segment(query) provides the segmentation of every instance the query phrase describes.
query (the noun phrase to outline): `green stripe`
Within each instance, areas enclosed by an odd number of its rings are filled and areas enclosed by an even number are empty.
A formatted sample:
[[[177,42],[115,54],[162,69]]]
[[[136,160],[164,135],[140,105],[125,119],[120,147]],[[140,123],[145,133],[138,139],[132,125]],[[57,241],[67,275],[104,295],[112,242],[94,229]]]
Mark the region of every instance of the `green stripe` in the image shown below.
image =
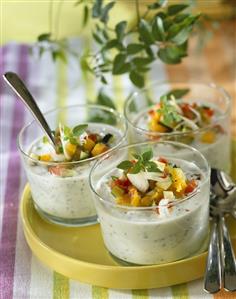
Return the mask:
[[[70,295],[69,283],[69,279],[66,277],[56,272],[54,272],[53,275],[53,299],[69,299]],[[43,289],[42,292],[43,294]]]
[[[174,299],[188,299],[189,297],[188,289],[187,284],[181,284],[179,285],[178,285],[171,287],[172,294]]]
[[[66,106],[67,102],[68,94],[68,87],[67,74],[68,64],[60,60],[58,60],[57,63],[57,75],[58,73],[57,82],[57,107],[59,107]],[[65,123],[66,123],[66,117],[65,113],[60,112],[58,115],[58,122]]]
[[[108,299],[109,297],[108,293],[108,289],[106,288],[96,286],[92,286],[92,298],[95,299]]]
[[[236,181],[236,141],[234,138],[232,141],[232,148],[231,155],[232,163],[231,168],[232,166],[231,170],[231,174],[234,181],[235,183]]]
[[[149,298],[148,291],[147,289],[143,289],[141,290],[132,290],[132,299],[147,299]]]

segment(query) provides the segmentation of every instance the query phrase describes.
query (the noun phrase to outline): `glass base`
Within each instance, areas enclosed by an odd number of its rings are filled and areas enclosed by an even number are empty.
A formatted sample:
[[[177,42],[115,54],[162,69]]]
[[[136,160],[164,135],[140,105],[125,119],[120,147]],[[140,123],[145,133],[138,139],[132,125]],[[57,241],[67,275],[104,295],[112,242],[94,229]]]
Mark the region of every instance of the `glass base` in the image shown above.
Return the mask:
[[[80,218],[73,218],[71,219],[54,216],[43,211],[34,203],[34,206],[36,210],[40,216],[42,218],[46,221],[50,223],[56,224],[61,226],[74,227],[81,227],[86,226],[93,225],[98,223],[98,219],[97,215],[92,216],[88,217]]]
[[[206,251],[209,241],[209,232],[210,234],[209,230],[208,233],[206,237],[198,250],[190,255],[176,260],[166,262],[162,262],[155,264],[138,264],[126,261],[119,258],[113,254],[107,249],[108,252],[111,257],[118,265],[125,266],[132,266],[136,267],[141,266],[148,266],[166,264],[175,262],[196,256]]]

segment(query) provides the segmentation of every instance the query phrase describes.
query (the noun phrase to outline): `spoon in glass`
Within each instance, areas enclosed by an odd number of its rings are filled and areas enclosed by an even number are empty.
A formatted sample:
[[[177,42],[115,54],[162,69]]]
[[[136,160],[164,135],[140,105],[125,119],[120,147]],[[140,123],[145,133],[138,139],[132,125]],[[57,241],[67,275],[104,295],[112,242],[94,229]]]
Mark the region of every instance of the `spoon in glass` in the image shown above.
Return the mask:
[[[227,211],[234,210],[236,201],[236,186],[228,175],[222,171],[212,168],[211,171],[211,195],[210,202],[211,214],[213,217],[213,229],[211,238],[208,255],[204,289],[209,292],[213,293],[218,291],[223,284],[224,289],[228,291],[236,291],[236,261],[228,230],[225,222],[224,215]],[[221,257],[218,256],[221,251]],[[222,279],[224,283],[221,283]]]
[[[3,75],[4,79],[13,90],[20,98],[24,104],[25,104],[41,127],[51,142],[54,147],[55,147],[55,142],[54,137],[48,124],[37,104],[33,97],[23,82],[16,73],[10,72],[8,72]]]

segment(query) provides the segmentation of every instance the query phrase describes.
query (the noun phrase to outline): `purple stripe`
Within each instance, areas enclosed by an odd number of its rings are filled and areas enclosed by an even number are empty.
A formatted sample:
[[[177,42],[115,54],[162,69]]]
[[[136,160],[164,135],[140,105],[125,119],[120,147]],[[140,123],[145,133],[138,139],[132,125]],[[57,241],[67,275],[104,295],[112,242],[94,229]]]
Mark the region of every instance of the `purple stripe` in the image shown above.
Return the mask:
[[[8,50],[8,45],[5,46],[0,48],[0,94],[3,94],[4,92],[4,90],[6,86],[6,84],[3,79],[2,76],[4,73],[5,72],[4,67],[4,63],[6,59],[6,54]],[[2,111],[3,100],[1,96],[0,97],[0,115]]]
[[[0,253],[0,268],[5,277],[1,277],[0,287],[2,298],[12,299],[13,295],[14,272],[15,258],[15,252],[17,229],[17,223],[18,207],[20,183],[20,177],[21,167],[19,155],[17,153],[17,148],[16,141],[17,135],[20,129],[24,124],[24,107],[20,101],[16,97],[15,100],[13,115],[13,119],[14,123],[11,130],[10,155],[7,172],[6,189],[4,203],[2,233]],[[28,73],[27,63],[28,53],[28,46],[20,46],[18,72],[22,79],[26,81]]]

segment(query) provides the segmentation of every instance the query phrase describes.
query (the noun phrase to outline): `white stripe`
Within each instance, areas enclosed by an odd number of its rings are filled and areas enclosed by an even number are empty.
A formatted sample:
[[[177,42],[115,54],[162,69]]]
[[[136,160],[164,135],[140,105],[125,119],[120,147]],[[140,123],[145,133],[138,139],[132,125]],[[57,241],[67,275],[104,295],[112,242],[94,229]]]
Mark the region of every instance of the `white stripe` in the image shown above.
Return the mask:
[[[70,285],[70,299],[80,299],[91,298],[92,296],[92,286],[88,284],[81,283],[73,280],[71,280],[69,281]]]
[[[6,86],[7,93],[1,94],[1,100],[3,104],[1,109],[0,122],[0,126],[1,130],[0,135],[1,135],[0,148],[0,154],[1,158],[0,163],[0,174],[1,172],[0,181],[0,240],[2,233],[2,223],[3,217],[4,199],[6,186],[7,172],[10,150],[11,132],[13,124],[13,116],[15,100],[10,89]],[[4,73],[8,70],[14,70],[18,63],[16,57],[18,57],[19,47],[13,44],[8,46],[8,50],[5,57],[4,66]]]
[[[188,283],[188,289],[189,297],[192,299],[213,299],[213,295],[207,293],[203,291],[203,280],[201,279]]]
[[[167,287],[166,288],[152,289],[149,290],[149,298],[152,299],[152,298],[159,299],[163,299],[172,298],[172,295],[171,288]]]
[[[130,290],[120,290],[110,289],[108,290],[109,294],[109,299],[132,299],[132,291]]]
[[[164,64],[159,60],[157,60],[154,64],[153,62],[150,72],[150,80],[157,82],[159,82],[166,81],[168,78],[167,72]]]
[[[31,289],[29,291],[30,295],[30,299],[45,299],[52,298],[53,290],[53,274],[52,270],[51,270],[44,265],[33,255],[32,257],[31,266],[31,279],[29,288]]]

